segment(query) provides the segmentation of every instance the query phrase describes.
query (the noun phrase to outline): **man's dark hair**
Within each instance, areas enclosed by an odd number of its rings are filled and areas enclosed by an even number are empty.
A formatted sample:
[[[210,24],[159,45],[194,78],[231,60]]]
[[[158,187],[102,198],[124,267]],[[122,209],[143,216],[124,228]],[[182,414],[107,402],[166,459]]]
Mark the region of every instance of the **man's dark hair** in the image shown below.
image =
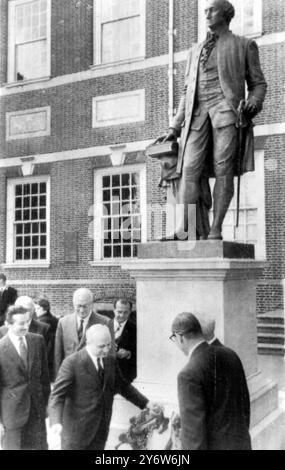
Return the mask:
[[[132,308],[132,302],[130,300],[122,298],[123,299],[119,298],[121,299],[117,299],[114,303],[114,308],[115,310],[118,302],[119,302],[124,305],[128,305],[130,309],[131,312]]]
[[[172,332],[175,333],[187,336],[193,335],[195,336],[202,335],[202,329],[200,323],[196,317],[192,313],[188,312],[183,312],[179,314],[178,314],[174,320],[172,324]]]
[[[235,9],[233,5],[227,0],[217,0],[217,4],[218,3],[220,8],[227,23],[228,24],[229,24],[235,15]]]
[[[6,282],[6,278],[7,279],[5,274],[4,273],[0,273],[0,280],[3,280],[1,281]]]
[[[8,307],[6,314],[6,320],[9,324],[13,324],[13,316],[17,314],[24,314],[28,313],[28,310],[25,308],[21,306],[13,306],[15,305]]]
[[[39,305],[40,306],[48,313],[50,313],[50,304],[48,300],[49,299],[43,298],[38,298],[40,299],[36,299],[35,298],[34,303]]]

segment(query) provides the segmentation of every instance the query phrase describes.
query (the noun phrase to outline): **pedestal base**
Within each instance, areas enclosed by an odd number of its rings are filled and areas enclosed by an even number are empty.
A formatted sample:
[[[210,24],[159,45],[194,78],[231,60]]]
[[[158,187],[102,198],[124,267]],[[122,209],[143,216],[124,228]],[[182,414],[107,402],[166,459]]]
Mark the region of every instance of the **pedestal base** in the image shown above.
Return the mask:
[[[166,417],[170,417],[173,412],[178,410],[177,401],[177,375],[187,360],[168,338],[171,331],[171,324],[177,314],[184,311],[193,312],[199,319],[216,318],[216,335],[224,344],[237,352],[243,363],[248,380],[251,399],[251,427],[253,431],[255,442],[263,443],[261,436],[266,436],[268,418],[278,410],[278,393],[276,384],[267,380],[258,372],[257,361],[256,281],[266,263],[254,261],[254,254],[252,246],[216,241],[197,242],[177,242],[153,243],[141,245],[138,250],[139,259],[122,265],[136,279],[137,291],[137,323],[138,377],[134,385],[151,400],[164,404]],[[120,432],[126,432],[129,426],[129,418],[138,414],[139,410],[131,406],[121,398],[116,398],[112,422],[113,427],[109,442],[114,442]],[[270,427],[276,421],[270,419]]]

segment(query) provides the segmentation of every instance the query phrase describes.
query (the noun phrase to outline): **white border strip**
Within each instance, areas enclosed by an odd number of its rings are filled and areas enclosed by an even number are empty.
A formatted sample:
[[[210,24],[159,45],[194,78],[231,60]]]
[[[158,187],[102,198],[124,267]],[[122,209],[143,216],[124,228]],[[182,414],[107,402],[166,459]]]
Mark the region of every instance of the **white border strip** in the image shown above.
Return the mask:
[[[37,82],[29,83],[18,82],[14,84],[8,84],[0,89],[0,97],[10,95],[31,91],[46,89],[92,79],[100,78],[105,76],[114,75],[156,67],[168,65],[169,54],[159,56],[140,60],[135,59],[124,62],[113,63],[109,65],[99,66],[92,66],[89,70],[57,77],[44,81],[42,79]],[[285,32],[279,32],[257,38],[256,41],[259,46],[265,46],[279,44],[285,42]],[[174,54],[174,60],[176,64],[187,59],[188,50],[184,50]]]
[[[110,146],[99,146],[93,147],[79,149],[60,152],[51,153],[36,155],[27,156],[15,157],[0,159],[0,168],[5,168],[17,166],[21,166],[23,163],[22,159],[30,158],[33,160],[33,164],[37,164],[50,163],[62,161],[72,160],[95,157],[110,156],[113,152]],[[125,146],[124,152],[128,153],[145,150],[147,146],[154,142],[154,139],[150,140],[126,143]]]
[[[22,159],[27,157],[32,159],[34,164],[52,163],[54,162],[96,157],[109,156],[112,154],[112,149],[108,146],[98,146],[96,147],[92,147],[67,151],[43,154],[37,155],[33,155],[0,159],[0,168],[6,168],[18,166],[21,166],[23,163]],[[278,135],[285,135],[285,122],[281,123],[259,125],[254,128],[254,137]],[[127,143],[124,152],[144,151],[148,145],[150,145],[155,140],[150,140],[140,141]]]

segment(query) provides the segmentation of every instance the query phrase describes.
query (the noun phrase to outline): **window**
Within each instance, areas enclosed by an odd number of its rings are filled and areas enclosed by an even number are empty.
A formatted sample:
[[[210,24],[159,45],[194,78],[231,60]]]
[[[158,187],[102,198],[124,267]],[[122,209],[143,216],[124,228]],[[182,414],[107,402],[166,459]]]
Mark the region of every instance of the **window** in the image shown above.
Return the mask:
[[[7,263],[26,264],[32,263],[35,264],[49,261],[49,179],[46,177],[33,177],[29,178],[17,179],[8,181],[7,202]]]
[[[265,196],[264,173],[264,152],[258,150],[255,154],[255,171],[247,173],[241,177],[240,200],[239,224],[236,228],[236,213],[237,197],[236,192],[237,182],[235,177],[235,193],[223,223],[223,240],[254,244],[255,246],[255,254],[257,259],[266,259],[265,229]],[[210,184],[213,188],[214,179]],[[211,219],[212,221],[212,212]]]
[[[137,244],[146,241],[146,232],[145,221],[146,217],[145,170],[145,166],[131,166],[99,171],[95,172],[95,192],[94,231],[95,259],[114,260],[118,260],[124,258],[133,258],[137,256]]]
[[[96,29],[94,36],[95,43],[94,46],[95,56],[94,60],[95,64],[105,64],[113,62],[138,58],[144,56],[145,46],[145,0],[97,0],[94,4],[94,24]]]
[[[17,0],[9,2],[9,43],[8,66],[8,82],[13,82],[43,78],[50,75],[50,0]]]
[[[235,8],[235,16],[231,22],[230,28],[234,34],[243,35],[251,37],[256,37],[261,35],[262,31],[262,0],[231,0],[231,2]],[[206,35],[206,26],[204,10],[205,10],[206,0],[199,0],[199,17],[198,31],[199,41],[203,40]]]

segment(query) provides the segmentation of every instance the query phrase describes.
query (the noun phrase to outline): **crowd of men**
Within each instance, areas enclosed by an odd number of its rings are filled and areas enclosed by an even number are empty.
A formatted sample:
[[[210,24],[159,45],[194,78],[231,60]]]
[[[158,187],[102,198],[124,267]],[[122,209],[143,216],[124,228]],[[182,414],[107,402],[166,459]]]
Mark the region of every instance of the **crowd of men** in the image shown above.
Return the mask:
[[[114,395],[118,393],[141,409],[147,407],[154,412],[157,404],[152,403],[131,384],[136,376],[136,326],[130,319],[132,304],[128,300],[120,299],[114,303],[114,320],[94,311],[93,294],[88,288],[80,288],[74,292],[73,299],[74,312],[58,319],[51,314],[48,299],[42,298],[34,301],[28,296],[13,297],[10,305],[6,305],[4,324],[0,328],[0,420],[2,431],[2,448],[7,450],[48,449],[46,421],[48,415],[50,432],[54,442],[60,442],[62,450],[104,450],[107,441],[111,419]],[[242,364],[237,355],[231,350],[222,345],[214,335],[215,321],[211,319],[203,323],[190,313],[180,313],[173,322],[171,338],[188,358],[187,365],[178,373],[178,398],[181,426],[181,446],[182,450],[233,449],[250,449],[249,425],[250,421],[250,404],[247,384]]]

